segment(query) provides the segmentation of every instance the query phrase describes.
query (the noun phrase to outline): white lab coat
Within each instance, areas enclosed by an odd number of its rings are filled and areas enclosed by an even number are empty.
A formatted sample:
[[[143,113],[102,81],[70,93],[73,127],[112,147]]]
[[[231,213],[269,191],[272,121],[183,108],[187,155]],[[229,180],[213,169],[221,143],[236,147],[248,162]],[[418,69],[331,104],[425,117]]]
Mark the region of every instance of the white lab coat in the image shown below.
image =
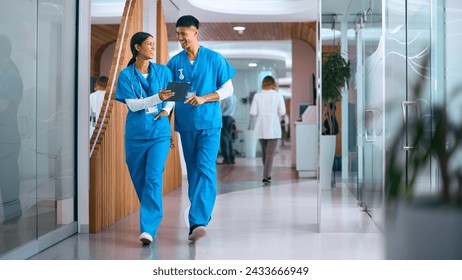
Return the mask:
[[[106,91],[104,90],[98,90],[90,94],[90,139],[92,135],[95,128],[93,125],[98,121],[99,116]],[[95,119],[93,124],[92,119],[94,115]]]
[[[251,105],[250,112],[251,116],[256,116],[256,120],[254,129],[254,133],[257,139],[277,139],[281,138],[281,128],[280,117],[285,115],[286,111],[284,100],[283,96],[278,92],[274,90],[261,90],[263,91],[255,94]]]

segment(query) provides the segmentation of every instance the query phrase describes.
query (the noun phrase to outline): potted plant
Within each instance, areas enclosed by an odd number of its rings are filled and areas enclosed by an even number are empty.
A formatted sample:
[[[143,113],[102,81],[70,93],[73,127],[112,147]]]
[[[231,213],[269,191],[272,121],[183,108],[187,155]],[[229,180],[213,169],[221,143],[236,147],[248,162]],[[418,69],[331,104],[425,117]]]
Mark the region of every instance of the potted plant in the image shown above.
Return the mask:
[[[338,132],[338,124],[335,115],[336,103],[342,100],[342,90],[348,83],[350,76],[350,62],[345,60],[337,50],[330,53],[323,53],[322,76],[322,97],[324,108],[323,114],[324,118],[323,123],[323,135],[336,135]]]
[[[397,135],[387,153],[385,181],[385,216],[386,220],[385,229],[386,257],[390,259],[462,259],[462,163],[461,159],[462,145],[462,122],[449,117],[446,101],[432,106],[430,115],[418,115],[413,118],[408,119],[406,124],[403,124],[402,131],[407,131],[412,147],[407,153],[407,162],[402,160],[402,135]],[[422,194],[417,191],[418,184],[423,184],[417,180],[424,172],[428,172],[429,162],[436,162],[436,172],[432,172],[436,177],[437,186],[435,192]],[[416,98],[420,98],[423,79],[413,88]],[[459,90],[451,97],[460,97]],[[457,98],[452,98],[451,103],[457,102]]]
[[[320,181],[321,189],[330,189],[331,183],[331,176],[333,163],[335,156],[335,146],[336,136],[339,131],[338,123],[335,115],[336,105],[342,98],[342,90],[348,83],[350,76],[350,63],[342,57],[340,53],[337,50],[330,53],[323,53],[322,74],[322,98],[323,106],[322,137],[320,163]]]

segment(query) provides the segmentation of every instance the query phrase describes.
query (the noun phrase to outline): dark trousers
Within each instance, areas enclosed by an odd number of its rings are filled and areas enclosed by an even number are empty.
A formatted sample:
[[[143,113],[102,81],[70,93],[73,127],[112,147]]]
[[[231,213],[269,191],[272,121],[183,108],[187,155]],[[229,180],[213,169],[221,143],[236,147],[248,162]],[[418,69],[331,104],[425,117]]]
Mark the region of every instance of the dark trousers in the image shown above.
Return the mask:
[[[223,163],[228,164],[234,163],[235,158],[232,143],[232,132],[234,119],[230,116],[223,116],[222,119],[223,127],[222,125],[221,134],[220,145],[221,153],[223,157]]]
[[[262,158],[262,162],[264,167],[263,174],[263,178],[266,178],[271,177],[273,163],[273,159],[275,154],[278,142],[278,139],[259,139],[260,144],[261,146]]]

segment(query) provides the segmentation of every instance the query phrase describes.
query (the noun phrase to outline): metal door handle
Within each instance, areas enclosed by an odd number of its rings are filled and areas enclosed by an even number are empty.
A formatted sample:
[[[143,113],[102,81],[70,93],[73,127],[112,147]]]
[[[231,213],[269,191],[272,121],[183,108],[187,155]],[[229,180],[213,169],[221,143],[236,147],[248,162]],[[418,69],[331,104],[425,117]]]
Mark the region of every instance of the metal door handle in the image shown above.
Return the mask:
[[[407,123],[408,113],[407,115],[408,109],[409,107],[417,105],[417,102],[415,101],[402,101],[402,105],[403,121],[403,126],[406,132],[407,132],[408,128],[407,127]],[[403,133],[402,144],[402,150],[407,151],[414,149],[416,147],[407,145],[405,138],[407,133]]]
[[[375,140],[375,127],[374,114],[374,110],[370,109],[366,109],[365,112],[365,142],[368,143],[373,143]]]

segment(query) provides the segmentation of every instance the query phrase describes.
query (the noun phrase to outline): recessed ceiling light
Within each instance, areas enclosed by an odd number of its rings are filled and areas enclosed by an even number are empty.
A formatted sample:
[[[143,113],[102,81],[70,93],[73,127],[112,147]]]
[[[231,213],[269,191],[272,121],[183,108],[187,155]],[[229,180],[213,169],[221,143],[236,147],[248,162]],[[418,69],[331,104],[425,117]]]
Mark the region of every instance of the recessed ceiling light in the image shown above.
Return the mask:
[[[247,64],[249,65],[247,66],[252,67],[257,67],[257,63],[253,62],[251,62]]]
[[[245,29],[245,27],[241,26],[236,26],[232,28],[236,31],[237,31],[238,34],[243,34]]]

